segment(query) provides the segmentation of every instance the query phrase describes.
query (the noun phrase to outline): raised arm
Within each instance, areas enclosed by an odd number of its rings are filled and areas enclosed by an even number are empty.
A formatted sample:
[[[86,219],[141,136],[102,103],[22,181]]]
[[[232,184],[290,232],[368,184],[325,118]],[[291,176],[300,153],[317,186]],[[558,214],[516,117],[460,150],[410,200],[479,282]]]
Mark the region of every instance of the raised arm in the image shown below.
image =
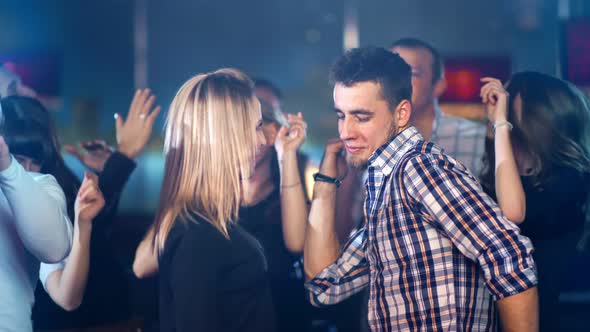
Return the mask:
[[[306,125],[300,112],[297,116],[288,114],[288,121],[291,128],[282,127],[279,131],[275,143],[279,164],[281,181],[280,188],[281,214],[284,242],[287,249],[294,253],[302,253],[304,246],[306,225],[309,211],[306,196],[304,189],[303,180],[301,179],[297,154],[306,137]]]
[[[314,187],[314,192],[309,217],[308,225],[306,229],[304,251],[304,268],[307,279],[315,276],[326,267],[334,263],[338,258],[340,250],[340,245],[337,232],[335,215],[336,205],[336,192],[337,188],[335,184],[321,181],[316,181]],[[340,153],[343,148],[343,143],[338,139],[334,139],[327,144],[324,157],[321,163],[319,173],[334,178],[339,176],[338,168],[339,158],[342,158]]]
[[[494,127],[495,178],[495,188],[498,204],[507,218],[514,223],[519,224],[525,219],[526,205],[524,189],[522,185],[518,168],[513,151],[510,136],[512,125],[507,121],[508,95],[499,80],[491,78],[483,78],[481,81],[486,83],[481,90],[482,101],[486,106],[489,120]]]
[[[65,195],[55,179],[49,175],[34,175],[25,171],[23,167],[10,155],[8,147],[2,137],[0,137],[0,188],[4,194],[13,213],[15,228],[26,249],[41,262],[55,263],[63,259],[70,251],[72,240],[72,226],[67,214]]]
[[[92,227],[92,221],[104,206],[105,202],[98,186],[98,178],[92,174],[86,173],[82,184],[79,190],[75,205],[75,216],[74,239],[72,249],[67,259],[63,262],[56,264],[41,264],[40,277],[46,290],[54,302],[66,310],[70,311],[78,308],[82,301],[86,286],[88,275],[90,256],[90,246]]]

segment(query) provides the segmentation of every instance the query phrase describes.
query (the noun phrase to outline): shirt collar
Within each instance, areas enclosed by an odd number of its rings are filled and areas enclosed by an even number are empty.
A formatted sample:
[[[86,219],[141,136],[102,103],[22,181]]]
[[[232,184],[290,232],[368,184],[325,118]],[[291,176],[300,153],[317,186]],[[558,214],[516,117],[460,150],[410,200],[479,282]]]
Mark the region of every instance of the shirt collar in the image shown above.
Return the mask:
[[[375,151],[368,161],[369,168],[375,168],[380,170],[387,177],[393,170],[394,165],[406,154],[409,149],[416,145],[420,141],[424,141],[422,136],[415,127],[410,126],[395,136]]]

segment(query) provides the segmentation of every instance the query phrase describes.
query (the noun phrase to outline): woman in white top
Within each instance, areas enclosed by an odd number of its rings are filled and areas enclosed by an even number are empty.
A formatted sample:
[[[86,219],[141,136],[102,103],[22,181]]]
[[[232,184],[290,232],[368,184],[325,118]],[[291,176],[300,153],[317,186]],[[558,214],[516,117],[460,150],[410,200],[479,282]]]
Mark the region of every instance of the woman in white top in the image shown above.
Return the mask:
[[[5,126],[3,126],[0,136],[0,331],[31,331],[31,309],[34,301],[33,296],[38,274],[40,262],[55,263],[64,258],[70,251],[72,240],[72,227],[67,215],[65,195],[53,176],[29,171],[19,164],[12,155],[4,139]]]

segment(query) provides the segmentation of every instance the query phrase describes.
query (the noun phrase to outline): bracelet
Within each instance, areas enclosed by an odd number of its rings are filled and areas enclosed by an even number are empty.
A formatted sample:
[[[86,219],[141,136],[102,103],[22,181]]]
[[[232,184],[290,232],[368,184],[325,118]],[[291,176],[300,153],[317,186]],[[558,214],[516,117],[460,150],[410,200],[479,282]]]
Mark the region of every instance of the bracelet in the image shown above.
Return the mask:
[[[289,185],[281,185],[281,189],[286,189],[290,188],[295,187],[301,184],[301,182],[299,182]]]
[[[510,122],[506,121],[502,121],[504,122],[495,123],[494,122],[493,127],[494,133],[498,127],[507,126],[510,132],[513,128],[513,126]]]
[[[313,175],[314,180],[317,181],[324,182],[328,183],[335,184],[337,188],[341,186],[342,181],[338,179],[328,176],[318,172]]]

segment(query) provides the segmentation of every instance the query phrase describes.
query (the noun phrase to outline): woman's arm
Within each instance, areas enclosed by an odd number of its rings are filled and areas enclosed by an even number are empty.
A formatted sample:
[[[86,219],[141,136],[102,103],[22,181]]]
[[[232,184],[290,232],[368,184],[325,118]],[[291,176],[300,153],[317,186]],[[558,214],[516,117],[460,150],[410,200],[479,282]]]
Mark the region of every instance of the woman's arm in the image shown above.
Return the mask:
[[[157,253],[153,245],[154,226],[151,226],[148,232],[137,248],[133,265],[133,271],[136,277],[140,279],[149,277],[156,274],[159,268],[158,265],[158,260]]]
[[[86,286],[90,257],[90,244],[92,228],[92,221],[104,206],[104,199],[99,189],[96,175],[86,173],[78,194],[75,205],[76,217],[74,231],[74,240],[71,252],[62,268],[56,270],[48,276],[44,284],[45,288],[53,301],[66,310],[70,311],[78,308],[82,301]]]
[[[289,114],[288,117],[290,128],[282,127],[279,131],[275,144],[279,161],[281,180],[281,189],[280,193],[281,207],[281,216],[283,231],[283,235],[286,248],[293,253],[302,253],[304,245],[306,225],[309,211],[307,202],[306,195],[300,173],[297,154],[298,150],[305,140],[307,124],[303,120],[301,113],[296,116]]]
[[[512,125],[507,122],[508,94],[504,89],[499,80],[489,78],[485,78],[481,80],[486,83],[481,90],[482,99],[487,108],[489,120],[497,127],[494,131],[495,171],[495,188],[498,204],[505,215],[512,222],[519,224],[525,219],[526,203],[524,190],[522,185],[518,168],[515,159],[510,137],[510,133]]]

